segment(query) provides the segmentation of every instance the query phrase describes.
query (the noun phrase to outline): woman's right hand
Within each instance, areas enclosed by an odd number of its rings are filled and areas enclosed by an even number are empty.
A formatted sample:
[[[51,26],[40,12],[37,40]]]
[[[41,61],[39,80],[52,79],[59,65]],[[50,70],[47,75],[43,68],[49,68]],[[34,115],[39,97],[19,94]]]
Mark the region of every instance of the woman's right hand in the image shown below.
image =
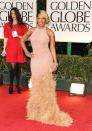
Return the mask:
[[[31,56],[32,57],[34,57],[34,53],[32,51]]]
[[[34,58],[34,53],[30,53],[28,57],[32,58],[33,56]]]
[[[4,48],[1,54],[2,56],[6,56],[6,52]]]
[[[25,51],[25,55],[30,58],[34,57],[34,53],[32,52],[31,54],[28,50],[26,53]]]

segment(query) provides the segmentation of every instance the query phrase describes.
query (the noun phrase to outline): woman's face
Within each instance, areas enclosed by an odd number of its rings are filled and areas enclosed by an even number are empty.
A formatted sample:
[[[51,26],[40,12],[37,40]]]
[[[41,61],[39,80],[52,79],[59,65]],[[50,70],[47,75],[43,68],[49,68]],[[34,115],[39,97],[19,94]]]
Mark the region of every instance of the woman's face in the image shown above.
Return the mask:
[[[46,21],[46,20],[42,14],[38,14],[37,21],[38,25],[40,28],[45,27]]]
[[[14,10],[11,11],[11,16],[13,20],[16,20],[16,15]]]

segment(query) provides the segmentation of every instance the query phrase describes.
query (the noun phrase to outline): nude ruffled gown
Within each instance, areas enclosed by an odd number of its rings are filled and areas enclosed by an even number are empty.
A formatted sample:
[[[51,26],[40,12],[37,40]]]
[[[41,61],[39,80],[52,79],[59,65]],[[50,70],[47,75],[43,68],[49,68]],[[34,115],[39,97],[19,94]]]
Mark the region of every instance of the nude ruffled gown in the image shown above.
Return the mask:
[[[37,28],[33,34],[31,35],[30,40],[32,44],[33,51],[35,56],[31,59],[31,67],[32,75],[31,80],[32,78],[32,88],[30,92],[30,97],[27,104],[27,119],[30,120],[35,120],[44,123],[49,124],[53,124],[61,126],[69,126],[71,125],[73,121],[69,114],[62,111],[61,112],[57,104],[56,96],[55,92],[56,88],[56,83],[53,79],[52,75],[53,61],[52,56],[48,47],[49,39],[49,38],[46,32],[46,28],[41,29]]]

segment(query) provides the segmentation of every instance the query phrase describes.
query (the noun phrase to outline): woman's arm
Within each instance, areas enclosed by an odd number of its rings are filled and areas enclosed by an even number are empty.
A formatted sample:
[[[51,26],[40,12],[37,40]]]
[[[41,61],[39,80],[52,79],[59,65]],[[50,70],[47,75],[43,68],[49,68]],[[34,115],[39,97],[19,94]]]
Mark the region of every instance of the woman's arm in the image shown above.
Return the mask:
[[[55,67],[55,69],[56,71],[58,66],[56,53],[55,44],[55,36],[53,31],[49,29],[48,31],[50,40],[50,49],[53,59]]]
[[[7,55],[6,54],[6,47],[8,38],[4,38],[4,41],[3,50],[1,54],[3,56]]]
[[[3,50],[6,50],[6,47],[8,38],[4,38],[4,43]]]
[[[36,27],[35,27],[33,28],[32,28],[29,30],[22,36],[21,41],[22,42],[20,42],[22,47],[24,51],[26,56],[30,57],[30,58],[34,56],[34,54],[29,52],[26,47],[25,43],[29,38],[34,31],[35,31]]]
[[[50,50],[52,54],[54,62],[55,63],[57,63],[57,59],[55,47],[55,36],[53,31],[50,31],[49,36],[50,34]]]
[[[25,55],[31,58],[33,55],[33,53],[30,53],[27,49],[25,43],[31,35],[34,29],[31,28],[31,29],[26,32],[21,39],[21,41],[20,42],[23,49],[25,53]]]
[[[22,47],[25,53],[26,52],[28,51],[26,47],[25,43],[31,35],[32,34],[31,29],[29,30],[22,36],[21,41],[22,42],[20,42]]]

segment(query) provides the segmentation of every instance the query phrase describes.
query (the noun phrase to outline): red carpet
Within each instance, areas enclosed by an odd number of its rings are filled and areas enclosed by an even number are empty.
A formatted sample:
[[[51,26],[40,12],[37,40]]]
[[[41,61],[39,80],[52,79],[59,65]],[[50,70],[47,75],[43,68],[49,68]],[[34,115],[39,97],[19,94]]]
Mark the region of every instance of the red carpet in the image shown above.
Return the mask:
[[[68,127],[63,127],[52,125],[48,125],[37,122],[36,121],[26,120],[26,104],[29,97],[29,92],[27,88],[28,87],[21,87],[22,91],[22,94],[17,94],[16,89],[15,87],[14,90],[14,94],[8,94],[8,85],[3,85],[5,86],[0,86],[0,131],[92,131],[92,95],[88,95],[88,93],[85,97],[75,96],[69,96],[69,92],[57,91],[56,90],[57,96],[57,101],[60,107],[60,109],[70,114],[74,120],[74,122],[72,126]]]

